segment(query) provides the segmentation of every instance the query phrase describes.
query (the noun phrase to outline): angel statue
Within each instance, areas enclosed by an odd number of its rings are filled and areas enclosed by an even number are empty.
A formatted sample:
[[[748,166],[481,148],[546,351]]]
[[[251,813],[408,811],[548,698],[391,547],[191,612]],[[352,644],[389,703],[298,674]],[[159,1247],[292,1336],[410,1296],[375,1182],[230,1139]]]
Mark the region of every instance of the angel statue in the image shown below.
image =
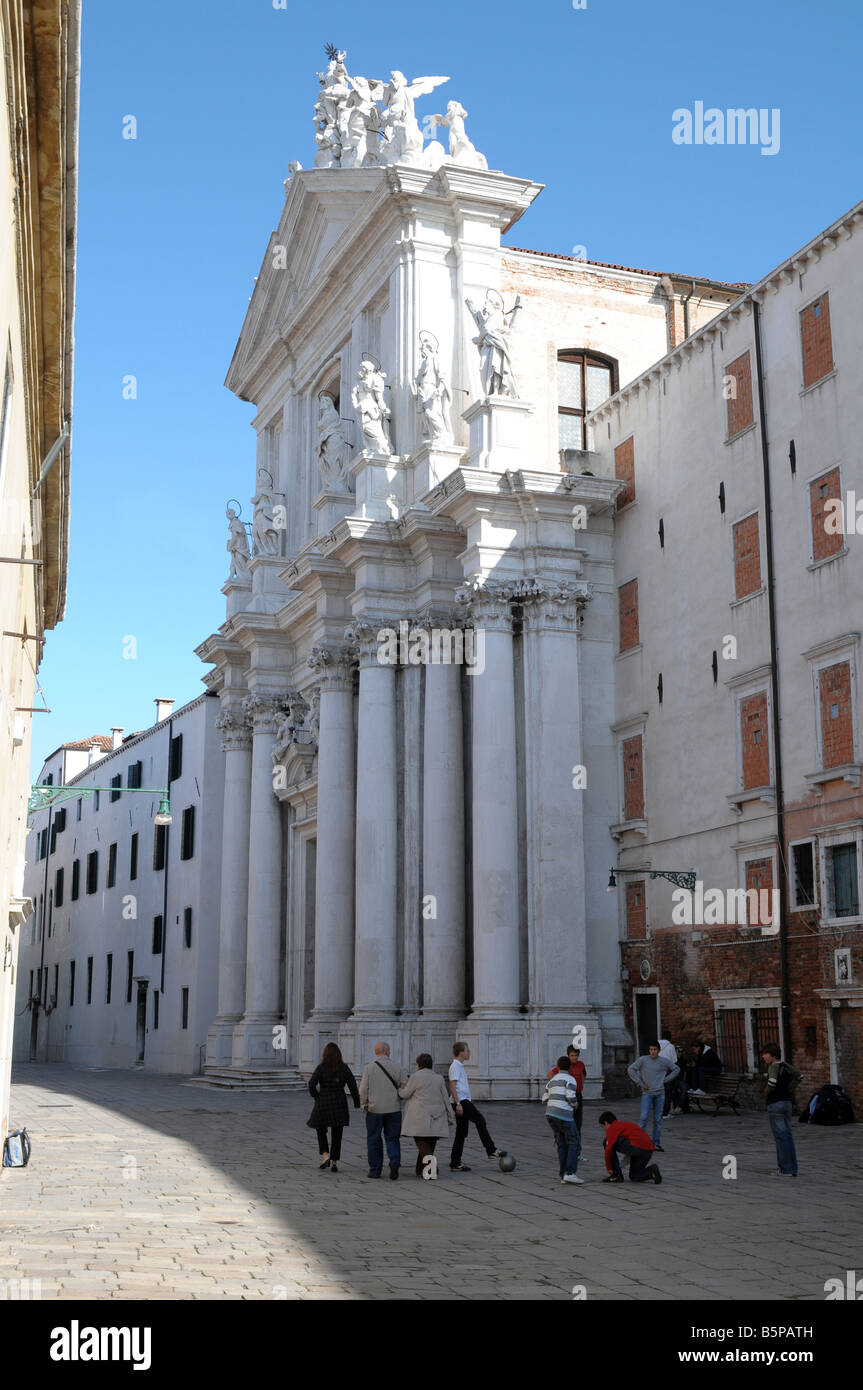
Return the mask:
[[[315,160],[316,167],[339,167],[341,157],[341,130],[343,113],[350,93],[349,80],[345,64],[346,52],[328,43],[325,49],[330,60],[326,73],[317,73],[321,88],[314,110],[315,138],[318,149]]]
[[[480,356],[480,368],[482,385],[486,397],[498,395],[518,398],[518,390],[510,359],[509,339],[515,316],[522,306],[520,296],[517,296],[512,310],[505,311],[502,297],[497,290],[491,289],[487,292],[484,305],[479,309],[469,297],[465,302],[478,328],[478,335],[471,340],[477,345]]]
[[[347,449],[343,425],[333,397],[329,393],[321,392],[318,397],[319,410],[316,425],[318,434],[317,461],[325,490],[336,490],[346,494],[350,489],[349,484]]]
[[[228,507],[226,511],[230,534],[226,547],[231,557],[229,579],[246,577],[250,555],[247,533],[243,524],[234,508]]]
[[[449,101],[445,115],[438,114],[429,116],[426,122],[431,130],[438,126],[449,128],[449,158],[454,162],[476,168],[487,169],[488,165],[485,156],[478,152],[466,135],[464,122],[468,114],[463,106],[458,101]]]
[[[352,390],[352,403],[359,417],[365,449],[375,454],[390,455],[394,452],[389,437],[386,423],[391,413],[384,396],[385,374],[368,358],[363,358],[358,371],[358,379]]]
[[[402,72],[391,71],[389,84],[383,89],[384,121],[382,129],[381,161],[386,164],[398,163],[421,166],[423,162],[423,136],[416,119],[414,105],[416,98],[429,93],[450,78],[446,76],[420,77],[409,83]]]
[[[453,437],[449,414],[451,391],[447,381],[440,368],[438,357],[438,339],[432,334],[424,331],[419,334],[420,348],[422,360],[413,384],[416,408],[419,416],[424,440],[444,445],[452,445]]]
[[[353,76],[349,81],[352,89],[341,114],[341,155],[340,168],[372,167],[379,163],[378,146],[381,123],[380,112],[376,104],[383,94],[384,87],[382,82]]]

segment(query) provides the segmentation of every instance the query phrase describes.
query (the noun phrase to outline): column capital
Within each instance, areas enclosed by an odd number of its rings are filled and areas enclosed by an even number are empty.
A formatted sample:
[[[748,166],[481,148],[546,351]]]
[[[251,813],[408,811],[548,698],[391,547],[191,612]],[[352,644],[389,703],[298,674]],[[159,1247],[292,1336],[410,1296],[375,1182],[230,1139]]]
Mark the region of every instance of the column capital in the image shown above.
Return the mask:
[[[222,736],[221,747],[222,752],[247,751],[251,748],[252,736],[251,724],[243,704],[230,704],[223,707],[215,722]]]
[[[307,660],[308,666],[320,675],[320,692],[332,692],[353,693],[353,671],[356,660],[355,650],[351,644],[345,643],[340,645],[314,647]]]
[[[580,630],[585,607],[593,596],[593,586],[585,582],[573,582],[534,577],[519,581],[515,586],[516,592],[514,596],[522,606],[525,625],[532,629],[558,631]]]
[[[361,670],[381,665],[390,667],[394,665],[393,661],[382,656],[382,650],[390,650],[400,630],[398,619],[385,616],[363,615],[354,619],[345,631],[345,639],[355,653]]]
[[[251,724],[253,735],[276,733],[278,717],[285,711],[289,698],[286,692],[277,693],[273,692],[256,691],[247,696],[243,703],[243,708]]]
[[[456,604],[475,625],[485,630],[512,633],[511,603],[516,594],[516,582],[491,579],[484,581],[474,579],[457,591],[455,598]]]

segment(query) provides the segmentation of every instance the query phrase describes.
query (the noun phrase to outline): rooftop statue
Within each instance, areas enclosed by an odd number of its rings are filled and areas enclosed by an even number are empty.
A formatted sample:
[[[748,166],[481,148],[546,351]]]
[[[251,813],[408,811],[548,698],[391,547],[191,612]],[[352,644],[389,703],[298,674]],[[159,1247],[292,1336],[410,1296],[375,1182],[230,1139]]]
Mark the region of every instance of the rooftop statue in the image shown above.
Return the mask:
[[[449,159],[454,162],[476,168],[487,169],[488,165],[485,156],[478,152],[466,135],[464,122],[468,114],[464,107],[457,101],[449,101],[445,115],[438,114],[427,117],[426,122],[431,129],[440,126],[449,129]]]
[[[409,83],[402,72],[395,70],[390,74],[390,82],[383,91],[384,121],[382,132],[381,158],[383,163],[390,164],[399,163],[423,166],[423,136],[416,119],[414,103],[417,97],[428,94],[438,86],[449,80],[448,76],[431,76],[418,78]]]
[[[401,71],[391,72],[389,81],[349,76],[346,65],[346,52],[327,44],[328,70],[317,75],[321,86],[314,113],[317,167],[355,168],[398,163],[434,168],[441,158],[441,147],[435,142],[436,158],[423,147],[423,136],[415,115],[414,101],[448,80],[446,76],[420,77],[409,83]],[[451,126],[451,158],[454,144],[464,151],[463,163],[483,160],[464,135],[464,110],[456,104],[460,113],[452,116],[461,132]],[[441,124],[451,124],[449,115],[439,118]]]

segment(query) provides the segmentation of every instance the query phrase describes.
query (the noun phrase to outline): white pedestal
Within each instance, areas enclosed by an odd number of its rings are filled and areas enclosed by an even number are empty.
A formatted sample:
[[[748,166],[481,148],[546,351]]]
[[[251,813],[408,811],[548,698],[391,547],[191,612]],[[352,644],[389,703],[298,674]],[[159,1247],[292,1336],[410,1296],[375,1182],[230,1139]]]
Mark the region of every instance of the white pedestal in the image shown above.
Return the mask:
[[[356,499],[355,514],[369,520],[388,521],[396,519],[404,510],[407,502],[405,481],[406,474],[404,457],[397,455],[380,455],[364,450],[352,462],[350,471],[356,482]]]
[[[312,506],[319,516],[318,530],[319,534],[325,533],[331,530],[339,520],[356,512],[357,500],[354,494],[350,492],[332,491],[324,490],[313,499]]]
[[[463,414],[463,419],[469,424],[470,440],[467,467],[502,472],[525,466],[528,437],[527,433],[529,420],[534,411],[533,405],[527,402],[502,396],[493,396],[472,404]]]
[[[417,505],[425,494],[429,492],[459,467],[466,453],[462,447],[454,445],[445,446],[433,443],[425,443],[405,460],[408,473],[408,501],[410,505]]]
[[[260,555],[252,558],[249,564],[250,573],[252,577],[251,592],[251,599],[247,602],[245,611],[273,614],[283,607],[287,599],[288,590],[280,576],[287,563],[284,557],[277,555]]]
[[[238,613],[249,610],[252,594],[252,581],[250,573],[243,578],[229,578],[222,587],[221,592],[226,596],[226,618],[230,619]]]

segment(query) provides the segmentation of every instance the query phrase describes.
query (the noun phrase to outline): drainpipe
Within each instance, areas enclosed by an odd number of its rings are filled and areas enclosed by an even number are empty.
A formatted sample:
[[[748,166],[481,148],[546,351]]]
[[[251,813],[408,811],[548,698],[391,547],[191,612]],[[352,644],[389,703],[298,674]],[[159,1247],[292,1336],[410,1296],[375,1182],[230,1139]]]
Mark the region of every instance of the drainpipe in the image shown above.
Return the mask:
[[[45,945],[48,926],[48,889],[52,818],[54,809],[52,804],[48,812],[45,865],[43,884],[41,919],[41,933],[38,1002],[34,1003],[31,997],[31,1008],[36,1012],[31,1039],[32,1045],[29,1059],[32,1063],[38,1060],[38,1037],[39,1019],[43,995],[47,993],[44,987],[43,978],[45,967]]]
[[[684,317],[684,335],[687,339],[690,335],[691,329],[690,325],[689,302],[694,293],[696,288],[694,278],[691,282],[691,288],[682,301]]]
[[[786,844],[783,769],[781,746],[779,688],[776,634],[775,583],[771,493],[762,350],[762,334],[760,304],[752,298],[761,447],[764,487],[766,557],[766,581],[768,604],[772,705],[772,730],[775,766],[776,815],[778,846],[779,934],[781,985],[781,1008],[785,1056],[789,1061],[793,1054],[788,945]]]
[[[168,899],[169,857],[171,825],[165,825],[164,829],[165,835],[165,850],[163,896],[163,921],[160,984],[160,991],[162,998],[160,1002],[160,1010],[164,1000],[166,963],[166,953],[168,934]],[[169,716],[168,721],[168,752],[165,785],[170,798],[171,782],[171,753],[173,732],[173,721]]]

